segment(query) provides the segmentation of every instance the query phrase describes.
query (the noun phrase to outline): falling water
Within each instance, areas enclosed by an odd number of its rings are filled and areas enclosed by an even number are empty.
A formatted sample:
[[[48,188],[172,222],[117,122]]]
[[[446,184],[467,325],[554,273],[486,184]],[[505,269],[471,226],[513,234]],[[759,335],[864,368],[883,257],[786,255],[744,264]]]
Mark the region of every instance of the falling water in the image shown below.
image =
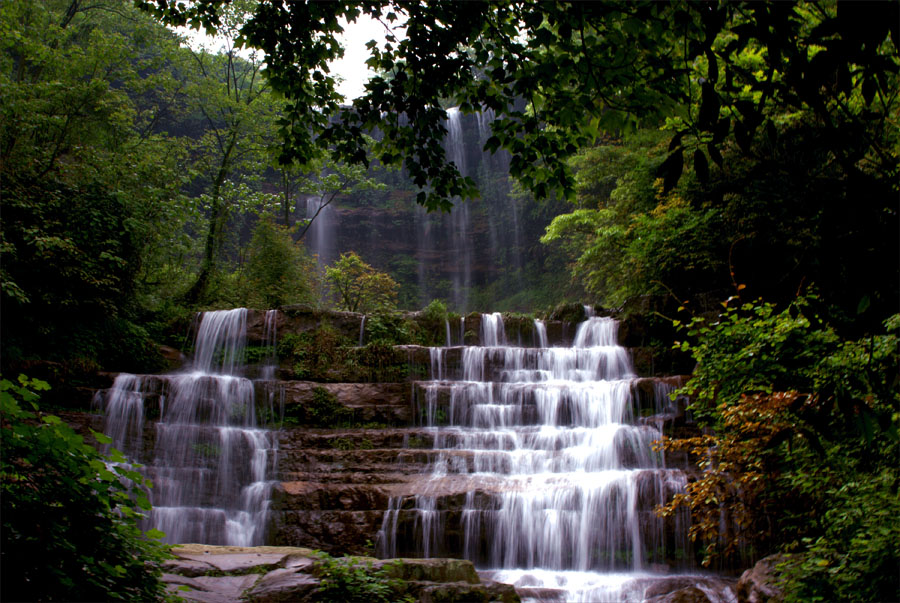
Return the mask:
[[[162,376],[121,374],[107,392],[98,392],[97,401],[105,410],[107,431],[113,439],[113,445],[146,465],[144,470],[155,486],[150,492],[153,507],[145,523],[166,533],[166,541],[172,543],[190,542],[247,546],[263,543],[271,483],[267,478],[273,472],[276,461],[276,439],[272,432],[257,427],[257,409],[253,382],[243,377],[247,309],[203,313],[197,334],[192,367],[184,372]],[[266,324],[272,331],[266,334],[274,344],[274,314],[266,314]],[[151,434],[145,427],[145,418],[156,417]],[[274,415],[274,408],[265,408],[263,414]]]
[[[338,256],[337,239],[337,227],[338,221],[334,208],[326,203],[324,199],[317,197],[309,197],[306,201],[306,218],[312,221],[305,236],[308,250],[317,256],[320,267],[329,264],[336,260]]]
[[[277,369],[277,326],[278,310],[267,310],[264,319],[264,336],[265,348],[268,352],[260,369],[260,379],[266,381],[273,381],[275,378],[275,373]]]
[[[361,320],[359,332],[358,345],[360,347],[364,346],[365,329],[366,315],[363,315]]]
[[[472,282],[472,266],[469,209],[467,204],[460,199],[456,199],[454,207],[450,214],[451,240],[451,252],[456,268],[452,274],[452,292],[454,307],[461,313],[465,313],[467,309],[468,297]],[[447,110],[448,120],[448,136],[446,142],[447,152],[451,161],[456,165],[461,175],[467,175],[464,142],[461,119],[461,114],[457,108],[452,108]]]
[[[662,437],[658,426],[637,420],[637,383],[628,352],[617,344],[617,322],[596,316],[586,307],[587,319],[579,325],[572,347],[548,347],[543,323],[535,322],[539,348],[508,347],[501,314],[482,315],[481,346],[464,347],[460,369],[442,364],[445,355],[436,349],[432,353],[431,381],[417,383],[417,398],[426,427],[433,432],[435,452],[430,475],[417,485],[415,494],[392,498],[377,542],[381,556],[464,556],[497,579],[524,588],[553,590],[566,600],[630,600],[640,585],[659,576],[649,571],[681,563],[677,570],[690,570],[689,555],[686,514],[667,519],[656,517],[654,508],[685,488],[686,478],[682,471],[667,467],[651,444]],[[665,406],[669,390],[659,391]]]
[[[546,325],[542,319],[534,319],[534,331],[537,342],[537,348],[545,348],[549,347]]]

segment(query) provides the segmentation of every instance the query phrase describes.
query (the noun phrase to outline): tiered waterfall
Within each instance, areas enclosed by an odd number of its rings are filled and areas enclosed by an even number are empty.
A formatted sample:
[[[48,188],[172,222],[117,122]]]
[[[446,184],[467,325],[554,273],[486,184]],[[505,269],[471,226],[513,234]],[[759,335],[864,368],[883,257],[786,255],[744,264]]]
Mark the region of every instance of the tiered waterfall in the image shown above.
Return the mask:
[[[226,310],[201,314],[195,342],[193,363],[187,371],[168,375],[119,375],[110,390],[99,392],[95,399],[106,415],[106,433],[113,438],[113,445],[141,465],[153,484],[150,494],[153,507],[145,525],[166,532],[165,541],[248,546],[264,543],[268,502],[276,461],[277,439],[274,433],[257,427],[257,416],[273,416],[274,408],[258,409],[253,381],[243,376],[247,309]],[[268,395],[264,403],[271,405],[273,397]],[[145,419],[155,420],[145,427]]]
[[[610,318],[594,317],[588,308],[588,317],[579,325],[571,347],[548,347],[543,323],[535,321],[532,348],[508,345],[500,314],[483,315],[479,346],[464,347],[459,355],[441,347],[431,349],[431,380],[416,384],[418,414],[434,436],[435,453],[430,475],[422,479],[416,494],[392,497],[378,538],[379,552],[384,557],[410,556],[465,557],[498,581],[513,583],[529,592],[585,601],[639,600],[656,575],[691,570],[686,517],[658,518],[653,509],[684,488],[686,478],[682,470],[666,467],[664,456],[654,451],[653,442],[661,438],[660,424],[641,417],[641,402],[628,351],[617,344],[617,323]],[[659,383],[649,414],[664,412],[672,388]],[[446,360],[461,357],[458,367]]]

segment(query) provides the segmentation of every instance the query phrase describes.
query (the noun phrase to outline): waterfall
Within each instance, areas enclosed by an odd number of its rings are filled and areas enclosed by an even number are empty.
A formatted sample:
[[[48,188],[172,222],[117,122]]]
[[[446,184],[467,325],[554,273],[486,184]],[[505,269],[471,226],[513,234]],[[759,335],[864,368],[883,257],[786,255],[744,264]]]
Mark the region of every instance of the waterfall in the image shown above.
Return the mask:
[[[109,392],[99,392],[94,400],[105,409],[107,431],[113,439],[113,445],[144,465],[143,469],[154,485],[150,492],[153,508],[145,522],[145,527],[163,530],[169,543],[196,543],[246,546],[263,544],[272,481],[267,478],[274,473],[277,444],[275,433],[257,427],[257,416],[274,417],[274,408],[257,406],[253,381],[243,377],[246,336],[247,309],[202,313],[194,347],[194,360],[189,370],[167,376],[119,374]],[[274,347],[276,315],[273,310],[265,316],[266,337]],[[155,418],[152,431],[147,428],[146,418]],[[266,402],[271,407],[273,399],[268,395]]]
[[[545,348],[549,347],[546,325],[542,319],[534,319],[534,332],[535,334],[537,347],[541,348]]]
[[[323,205],[326,201],[319,197],[308,197],[306,201],[306,218],[313,220],[305,236],[307,247],[310,253],[317,255],[319,267],[330,264],[338,258],[339,252],[337,245],[337,226],[338,222],[335,210],[329,205]]]
[[[264,337],[265,347],[268,352],[260,369],[260,379],[266,381],[274,381],[277,368],[277,326],[278,310],[267,310],[264,319]]]
[[[454,206],[450,214],[451,242],[451,254],[455,261],[456,268],[452,274],[452,296],[454,305],[457,311],[464,314],[467,310],[468,297],[472,282],[472,258],[471,254],[472,246],[470,239],[470,222],[468,205],[457,197],[454,202]],[[461,120],[461,114],[457,108],[452,108],[447,110],[448,120],[447,124],[448,136],[445,142],[447,152],[451,161],[455,163],[461,175],[467,176],[465,148]]]
[[[481,316],[481,346],[464,346],[458,371],[445,366],[441,348],[431,350],[431,380],[416,383],[415,396],[425,426],[435,437],[430,473],[415,483],[414,493],[392,497],[377,541],[379,555],[465,557],[494,579],[515,584],[519,588],[558,591],[560,600],[633,600],[661,567],[691,570],[686,513],[670,518],[657,518],[653,509],[684,489],[687,477],[679,468],[668,468],[652,444],[662,436],[658,424],[640,420],[637,381],[628,351],[617,344],[617,321],[596,315],[586,306],[587,319],[579,324],[572,347],[548,347],[545,324],[535,320],[536,348],[508,346],[500,313]],[[658,408],[665,406],[671,387],[656,389]]]
[[[361,320],[359,333],[358,344],[359,347],[362,347],[364,344],[365,329],[366,315],[363,315]]]
[[[495,313],[482,315],[481,332],[481,341],[484,346],[498,346],[506,344],[506,336],[501,313],[495,312]]]

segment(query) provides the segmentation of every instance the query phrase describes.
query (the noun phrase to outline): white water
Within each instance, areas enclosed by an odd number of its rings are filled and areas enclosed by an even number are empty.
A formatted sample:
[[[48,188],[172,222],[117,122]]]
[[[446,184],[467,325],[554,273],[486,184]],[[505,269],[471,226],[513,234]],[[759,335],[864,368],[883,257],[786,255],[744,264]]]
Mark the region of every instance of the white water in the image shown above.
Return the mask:
[[[106,414],[106,431],[113,439],[112,445],[146,465],[144,470],[154,484],[150,492],[153,508],[145,523],[166,533],[166,541],[172,543],[188,542],[245,546],[263,544],[271,482],[267,479],[275,470],[277,441],[273,432],[257,427],[257,410],[253,382],[241,376],[246,335],[246,309],[203,313],[194,347],[194,361],[189,371],[163,376],[121,374],[117,377],[112,389],[96,398]],[[154,433],[147,433],[145,417],[150,402],[158,404],[158,421],[153,424]],[[266,314],[266,337],[275,343],[274,311]],[[152,452],[143,451],[150,443],[154,443]],[[272,405],[272,396],[267,396],[268,405]]]
[[[337,237],[338,220],[334,208],[330,205],[323,205],[326,201],[319,197],[309,197],[306,201],[306,218],[313,220],[305,236],[307,247],[310,253],[316,255],[320,267],[330,264],[338,258]]]
[[[448,250],[458,268],[451,275],[453,304],[457,311],[463,314],[467,311],[469,291],[472,285],[472,245],[470,239],[470,221],[468,205],[461,199],[456,198],[450,216],[451,237],[450,238],[452,250]],[[451,161],[455,163],[461,175],[466,176],[465,148],[462,128],[461,115],[458,109],[452,108],[447,110],[448,118],[448,136],[446,142],[447,152]]]
[[[661,455],[653,451],[652,443],[662,437],[657,425],[638,422],[635,377],[628,352],[617,344],[617,322],[593,316],[592,308],[585,307],[587,319],[579,325],[572,348],[548,347],[545,324],[535,321],[537,348],[508,347],[501,314],[482,315],[481,346],[464,347],[459,371],[445,365],[444,349],[431,349],[431,381],[417,383],[417,395],[425,425],[433,431],[435,451],[430,475],[416,484],[416,494],[392,498],[377,540],[381,556],[463,556],[501,580],[521,586],[559,590],[567,601],[632,600],[648,579],[661,577],[661,571],[691,571],[690,562],[674,563],[675,557],[690,558],[685,514],[666,520],[656,517],[653,509],[684,489],[686,478],[680,470],[667,468]],[[658,386],[658,407],[665,407],[671,387]]]

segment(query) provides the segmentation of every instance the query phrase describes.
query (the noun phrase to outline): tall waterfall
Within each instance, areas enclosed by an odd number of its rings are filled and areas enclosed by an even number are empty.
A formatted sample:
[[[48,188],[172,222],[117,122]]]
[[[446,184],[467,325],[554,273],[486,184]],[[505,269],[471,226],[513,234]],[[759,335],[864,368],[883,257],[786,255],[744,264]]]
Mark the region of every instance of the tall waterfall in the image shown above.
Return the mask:
[[[435,439],[430,474],[416,484],[416,494],[392,497],[377,541],[380,556],[434,556],[465,557],[496,580],[513,583],[519,588],[554,591],[566,600],[605,601],[632,600],[660,569],[691,570],[686,515],[665,519],[655,516],[654,508],[685,488],[686,478],[681,470],[666,467],[663,456],[653,450],[652,443],[662,437],[657,424],[639,420],[637,382],[628,352],[617,344],[617,322],[589,314],[579,326],[572,347],[548,347],[543,323],[535,323],[538,348],[508,346],[500,314],[482,315],[481,346],[463,347],[459,366],[448,363],[447,347],[431,349],[431,380],[417,383],[416,394],[421,417]],[[666,407],[670,388],[656,387],[657,408]]]
[[[470,239],[470,222],[468,205],[460,199],[456,199],[454,207],[450,215],[452,255],[456,262],[458,269],[453,272],[452,277],[453,305],[461,314],[467,311],[469,291],[472,285],[472,247]],[[456,164],[459,171],[463,176],[467,176],[466,158],[461,119],[461,115],[458,109],[448,109],[448,136],[446,141],[447,151],[451,161]]]
[[[196,337],[193,364],[188,371],[167,375],[118,375],[110,391],[98,392],[95,402],[103,408],[106,418],[106,431],[113,439],[113,445],[132,459],[145,465],[143,470],[154,484],[150,492],[153,507],[145,526],[163,530],[169,543],[197,543],[247,546],[263,544],[269,498],[277,457],[277,440],[273,433],[257,426],[257,415],[274,417],[274,408],[257,409],[253,381],[243,377],[247,309],[202,313]],[[266,314],[266,337],[274,344],[274,315]],[[272,404],[273,396],[266,396],[268,405]],[[147,419],[156,419],[149,429]]]
[[[326,202],[321,197],[309,197],[306,201],[306,218],[312,221],[305,237],[308,250],[317,256],[320,267],[334,262],[339,256],[337,241],[337,233],[338,221],[334,208],[329,205],[322,205]]]

